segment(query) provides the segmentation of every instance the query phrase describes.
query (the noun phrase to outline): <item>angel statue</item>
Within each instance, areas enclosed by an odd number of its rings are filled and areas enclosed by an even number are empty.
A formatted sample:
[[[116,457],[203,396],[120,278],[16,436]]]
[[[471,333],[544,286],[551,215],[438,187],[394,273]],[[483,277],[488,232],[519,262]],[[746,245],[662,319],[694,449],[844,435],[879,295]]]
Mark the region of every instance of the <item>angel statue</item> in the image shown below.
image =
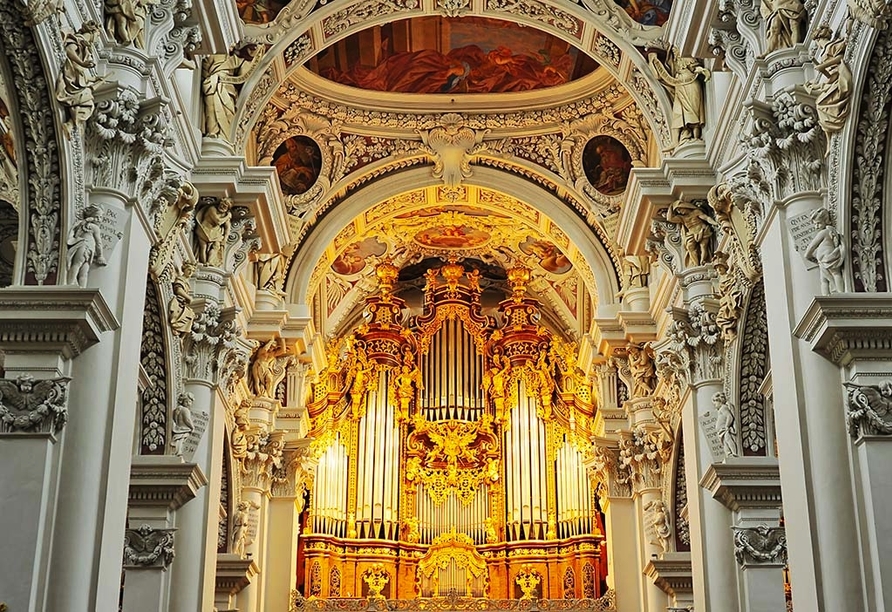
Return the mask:
[[[194,401],[194,397],[192,393],[181,393],[178,399],[177,405],[172,414],[172,426],[171,445],[176,455],[183,456],[185,442],[188,438],[195,428],[193,420],[191,407]]]
[[[846,417],[847,428],[851,436],[866,435],[885,435],[892,434],[892,381],[882,381],[875,385],[860,385],[853,383],[844,383],[848,393],[848,401]]]
[[[258,397],[275,398],[276,388],[285,376],[286,369],[294,358],[283,338],[271,338],[268,342],[257,349],[251,367],[250,378],[253,391]]]
[[[21,375],[16,380],[0,379],[0,432],[59,432],[67,421],[66,394],[65,383],[68,379],[49,379],[35,381],[31,375]]]
[[[676,131],[677,144],[694,140],[702,140],[702,129],[706,122],[704,101],[703,82],[711,77],[710,71],[703,67],[699,60],[695,58],[679,56],[676,48],[669,51],[665,66],[652,52],[648,56],[649,62],[661,82],[668,87],[672,96],[673,110],[670,126]]]

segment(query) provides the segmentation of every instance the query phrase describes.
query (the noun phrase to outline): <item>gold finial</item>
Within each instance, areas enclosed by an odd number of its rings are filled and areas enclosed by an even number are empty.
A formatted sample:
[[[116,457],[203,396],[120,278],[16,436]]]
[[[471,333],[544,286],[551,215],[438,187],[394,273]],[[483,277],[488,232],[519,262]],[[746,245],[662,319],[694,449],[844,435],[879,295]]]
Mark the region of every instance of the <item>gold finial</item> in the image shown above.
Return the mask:
[[[508,282],[513,292],[512,299],[518,302],[522,300],[525,294],[527,285],[531,277],[531,269],[518,262],[517,264],[507,270]]]
[[[465,272],[464,267],[457,263],[457,259],[453,255],[449,259],[447,264],[441,268],[441,273],[445,280],[449,290],[454,291],[457,289],[459,280],[461,279]]]
[[[390,297],[399,274],[399,270],[388,257],[379,263],[375,268],[375,273],[378,280],[379,291],[382,297],[386,299]]]

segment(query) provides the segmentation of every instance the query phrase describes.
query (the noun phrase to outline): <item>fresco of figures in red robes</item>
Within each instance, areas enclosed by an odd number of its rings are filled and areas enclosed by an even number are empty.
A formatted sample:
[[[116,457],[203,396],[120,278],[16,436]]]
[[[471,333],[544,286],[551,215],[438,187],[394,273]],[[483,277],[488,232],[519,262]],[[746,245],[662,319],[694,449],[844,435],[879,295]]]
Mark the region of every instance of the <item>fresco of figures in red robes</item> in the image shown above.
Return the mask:
[[[343,84],[370,90],[407,93],[497,93],[525,91],[563,84],[590,73],[598,67],[596,62],[570,44],[544,32],[495,19],[472,17],[452,19],[443,17],[421,17],[373,27],[353,35],[325,50],[309,61],[308,67],[321,76]]]
[[[614,0],[616,4],[623,8],[634,20],[643,25],[652,26],[662,26],[668,19],[672,6],[672,0]]]
[[[588,180],[593,187],[604,195],[618,195],[625,190],[632,166],[631,156],[625,147],[617,140],[609,136],[602,135],[594,137],[584,146],[582,162],[583,169]]]
[[[288,0],[237,0],[236,2],[238,11],[240,16],[245,23],[254,24],[263,24],[268,23],[274,20],[284,7],[288,4]]]
[[[285,141],[274,151],[272,164],[277,170],[282,190],[285,195],[300,195],[309,190],[317,180],[321,169],[321,152],[316,142],[305,136],[296,136]]]

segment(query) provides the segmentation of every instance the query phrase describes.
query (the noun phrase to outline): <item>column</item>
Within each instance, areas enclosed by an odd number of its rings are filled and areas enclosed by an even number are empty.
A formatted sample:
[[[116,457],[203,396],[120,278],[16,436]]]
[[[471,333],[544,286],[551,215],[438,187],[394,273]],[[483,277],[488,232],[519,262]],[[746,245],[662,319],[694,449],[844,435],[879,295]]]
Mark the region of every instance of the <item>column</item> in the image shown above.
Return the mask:
[[[144,223],[131,207],[132,200],[115,191],[95,188],[89,202],[101,211],[103,221],[122,226],[120,244],[105,244],[107,266],[90,269],[87,284],[101,292],[119,326],[116,330],[105,333],[101,342],[72,361],[69,399],[70,417],[62,440],[63,448],[58,488],[57,514],[52,536],[52,559],[50,563],[46,607],[55,612],[116,609],[118,604],[122,563],[122,543],[126,523],[127,501],[138,393],[139,349],[143,312],[150,240]]]
[[[741,609],[745,612],[768,612],[785,609],[783,571],[787,556],[786,538],[781,524],[781,493],[777,459],[773,457],[728,457],[723,462],[711,465],[703,479],[703,486],[712,493],[713,497],[732,511],[735,554],[739,569],[738,573],[741,596]]]
[[[12,421],[0,420],[0,481],[4,482],[0,496],[0,513],[10,525],[4,536],[4,546],[9,553],[0,557],[0,573],[3,577],[4,592],[0,598],[13,610],[47,610],[45,595],[47,589],[58,503],[59,474],[62,467],[63,443],[67,420],[84,418],[72,414],[68,397],[72,359],[97,342],[118,324],[99,289],[49,287],[9,287],[0,294],[0,348],[5,355],[6,378],[0,381],[3,398],[0,409]],[[32,399],[46,402],[50,410],[39,419],[29,409]]]
[[[813,350],[840,369],[845,392],[843,418],[839,406],[833,406],[834,417],[824,425],[835,430],[845,428],[848,451],[851,458],[855,511],[860,537],[852,538],[859,550],[867,608],[871,610],[892,610],[892,533],[888,526],[888,509],[892,503],[892,478],[888,469],[892,461],[892,418],[889,411],[892,392],[892,352],[889,348],[892,335],[892,302],[887,294],[841,294],[815,298],[803,317],[796,331],[797,336],[809,343]],[[799,586],[797,582],[792,589],[796,599]]]
[[[769,345],[771,358],[776,431],[785,516],[791,517],[786,533],[795,608],[825,612],[846,609],[866,609],[858,539],[851,534],[859,533],[852,490],[852,466],[847,435],[838,418],[844,397],[838,368],[811,351],[809,344],[791,335],[816,294],[822,293],[822,277],[831,281],[839,269],[821,268],[804,257],[809,246],[819,234],[828,240],[836,229],[829,222],[822,185],[823,136],[796,119],[814,114],[813,100],[795,90],[782,91],[783,82],[775,84],[772,104],[752,103],[750,132],[755,144],[748,157],[746,170],[729,178],[736,205],[758,221],[757,243],[764,265],[764,278]],[[787,71],[779,71],[775,78],[804,82],[800,66],[798,76]],[[825,283],[824,290],[839,290],[835,282]]]

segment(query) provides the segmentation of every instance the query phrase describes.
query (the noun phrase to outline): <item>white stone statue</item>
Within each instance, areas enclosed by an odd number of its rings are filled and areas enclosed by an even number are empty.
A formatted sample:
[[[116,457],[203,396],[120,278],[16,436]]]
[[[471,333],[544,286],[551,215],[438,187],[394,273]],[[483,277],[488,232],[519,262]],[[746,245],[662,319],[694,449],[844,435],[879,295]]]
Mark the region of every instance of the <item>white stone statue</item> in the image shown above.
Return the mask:
[[[153,248],[150,257],[150,271],[159,279],[169,268],[181,232],[193,219],[195,208],[199,198],[198,190],[189,182],[184,181],[178,188],[175,195],[158,200],[156,211],[155,230],[158,237],[158,241]]]
[[[144,48],[144,30],[149,4],[155,3],[142,0],[105,0],[105,25],[108,35],[121,45],[135,44],[138,48]]]
[[[280,253],[265,253],[256,255],[256,283],[257,289],[265,290],[277,295],[283,294],[280,287],[284,277],[284,256]]]
[[[94,205],[89,205],[81,212],[81,220],[77,221],[70,229],[67,240],[68,249],[67,254],[68,271],[67,282],[70,286],[76,284],[81,287],[86,287],[89,269],[92,264],[104,266],[107,262],[104,258],[101,234],[101,228],[99,224],[101,213],[100,209]]]
[[[222,198],[218,201],[207,204],[196,213],[196,220],[195,233],[197,241],[197,256],[199,263],[211,266],[220,267],[224,264],[225,244],[230,231],[232,216],[231,210],[232,202],[229,198]]]
[[[805,251],[804,258],[815,263],[820,268],[822,291],[824,295],[844,292],[845,286],[842,274],[842,267],[845,260],[846,251],[841,236],[831,221],[829,211],[825,208],[819,208],[812,212],[810,217],[817,231]]]
[[[202,83],[201,87],[204,110],[203,131],[204,136],[212,138],[228,139],[236,110],[235,104],[238,94],[236,86],[245,82],[264,53],[263,46],[247,45],[228,54],[207,55],[202,62]]]
[[[661,499],[649,501],[644,508],[649,518],[648,522],[653,532],[655,539],[650,542],[659,547],[664,552],[670,551],[670,541],[672,533],[671,523],[667,506]]]
[[[178,399],[177,405],[172,414],[171,445],[176,455],[182,456],[184,443],[195,428],[192,417],[191,407],[194,401],[194,397],[192,393],[181,393]]]
[[[737,435],[736,418],[732,407],[724,392],[718,392],[713,395],[712,401],[716,409],[716,431],[722,443],[724,453],[726,457],[734,457],[739,456],[739,449],[737,439]]]
[[[245,548],[249,545],[248,538],[248,528],[250,516],[250,504],[246,501],[242,501],[238,503],[237,508],[232,517],[232,552],[243,558],[245,555]]]
[[[656,373],[654,361],[652,357],[650,346],[632,343],[628,347],[627,351],[630,370],[634,381],[634,385],[632,392],[632,397],[643,397],[652,394],[656,385]]]
[[[687,264],[691,266],[699,266],[708,263],[712,256],[712,241],[714,233],[713,228],[720,227],[717,221],[713,218],[697,204],[676,199],[669,207],[666,212],[666,220],[682,227],[684,245],[687,255]]]
[[[181,274],[176,276],[172,283],[173,296],[170,301],[168,310],[169,318],[169,323],[174,333],[178,335],[184,335],[191,332],[196,312],[191,308],[192,300],[190,279],[195,272],[195,265],[188,261],[183,264]]]
[[[675,130],[677,143],[702,139],[702,129],[706,122],[703,87],[703,81],[708,80],[711,74],[696,58],[678,56],[677,51],[672,50],[667,59],[668,66],[659,61],[655,54],[650,53],[648,59],[658,77],[671,91],[673,102],[673,111],[670,125]]]
[[[252,388],[255,394],[260,397],[275,398],[276,388],[285,375],[287,366],[294,357],[290,352],[284,338],[273,338],[257,349],[251,367],[250,376]]]
[[[742,285],[731,271],[727,261],[727,255],[723,252],[717,252],[714,257],[714,266],[719,278],[719,283],[717,294],[719,305],[715,321],[720,330],[725,341],[732,341],[737,335],[737,326],[743,306],[744,293]]]
[[[95,109],[94,89],[102,79],[93,75],[91,71],[96,65],[93,45],[98,38],[99,26],[95,21],[88,21],[83,24],[78,32],[65,31],[63,42],[65,57],[55,84],[55,97],[67,110],[67,119],[64,125],[64,131],[68,137],[81,128],[92,115]]]
[[[846,39],[834,39],[832,32],[828,26],[822,25],[814,32],[813,39],[822,49],[822,60],[815,65],[815,70],[824,75],[825,79],[806,83],[806,88],[817,95],[815,105],[818,116],[818,121],[824,131],[828,135],[842,130],[850,112],[850,99],[853,88],[853,75],[844,60],[846,45]]]
[[[801,42],[803,33],[802,26],[807,14],[805,7],[800,0],[761,0],[760,13],[766,25],[766,54],[777,50],[791,47],[796,44]]]

